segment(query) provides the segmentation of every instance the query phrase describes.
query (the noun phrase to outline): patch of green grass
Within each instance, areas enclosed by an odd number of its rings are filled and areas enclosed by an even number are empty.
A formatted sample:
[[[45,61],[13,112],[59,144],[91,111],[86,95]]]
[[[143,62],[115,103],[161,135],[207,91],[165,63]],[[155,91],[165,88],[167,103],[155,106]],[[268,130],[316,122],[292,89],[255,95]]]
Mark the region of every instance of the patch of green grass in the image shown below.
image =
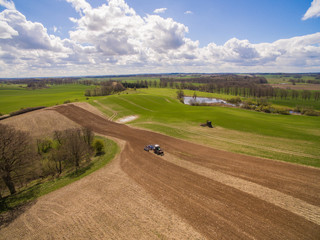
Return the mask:
[[[320,110],[320,101],[309,100],[297,99],[293,99],[287,98],[289,99],[269,99],[268,101],[273,104],[280,106],[286,106],[284,107],[294,108],[298,106],[301,106],[310,107],[316,110]]]
[[[76,181],[90,174],[104,166],[114,158],[119,151],[119,148],[117,144],[111,140],[104,138],[98,137],[103,140],[105,144],[106,153],[103,155],[95,157],[90,164],[84,167],[70,173],[64,176],[52,180],[39,180],[35,181],[28,186],[21,190],[17,193],[13,195],[7,197],[1,202],[0,213],[14,208],[20,205],[24,204],[44,195],[63,187]]]
[[[86,89],[91,88],[91,86],[87,86],[79,84],[57,85],[53,85],[48,88],[32,90],[21,87],[18,85],[11,84],[9,85],[2,84],[0,87],[0,111],[3,115],[20,109],[29,107],[46,106],[53,106],[57,104],[61,104],[68,100],[73,101],[84,101],[87,99],[84,95]]]

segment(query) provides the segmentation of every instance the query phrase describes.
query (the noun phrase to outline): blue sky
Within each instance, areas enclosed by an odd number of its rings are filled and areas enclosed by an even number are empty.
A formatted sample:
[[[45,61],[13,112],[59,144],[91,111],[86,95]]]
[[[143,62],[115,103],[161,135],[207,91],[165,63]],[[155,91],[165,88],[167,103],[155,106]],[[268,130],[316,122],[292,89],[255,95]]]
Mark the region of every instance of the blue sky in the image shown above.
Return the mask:
[[[320,72],[320,0],[197,0],[159,0],[155,1],[145,0],[27,0],[0,0],[0,62],[0,77],[75,75],[177,72],[241,72]]]

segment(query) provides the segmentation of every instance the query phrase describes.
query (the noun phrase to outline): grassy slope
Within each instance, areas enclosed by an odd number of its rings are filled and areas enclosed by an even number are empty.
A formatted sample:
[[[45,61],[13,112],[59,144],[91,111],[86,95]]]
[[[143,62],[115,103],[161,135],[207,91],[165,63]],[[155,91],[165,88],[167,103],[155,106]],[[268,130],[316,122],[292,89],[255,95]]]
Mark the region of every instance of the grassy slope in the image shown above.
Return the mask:
[[[175,100],[176,90],[166,89],[148,89],[137,91],[137,94],[125,94],[106,97],[99,101],[118,112],[118,118],[129,115],[140,115],[138,119],[129,124],[161,132],[176,137],[182,138],[216,147],[221,149],[275,159],[305,164],[320,167],[320,150],[318,144],[320,141],[320,118],[316,117],[274,115],[234,108],[218,107],[196,107],[184,105]],[[217,128],[211,129],[199,127],[199,124],[204,122],[208,119],[211,120]],[[104,111],[106,111],[95,103],[91,103]],[[185,91],[186,95],[192,95],[193,91],[189,93]]]
[[[88,175],[104,166],[111,160],[114,158],[119,149],[116,143],[108,139],[102,138],[105,143],[106,154],[95,158],[93,160],[89,165],[78,170],[78,172],[73,172],[59,178],[47,181],[48,180],[37,180],[30,184],[24,189],[23,189],[16,194],[12,196],[7,197],[4,202],[1,202],[0,213],[9,209],[11,209],[21,204],[26,203],[46,194],[63,187]]]
[[[5,114],[18,110],[22,108],[41,106],[52,106],[57,104],[61,104],[67,100],[75,101],[77,99],[80,101],[84,101],[86,97],[84,95],[85,90],[91,87],[86,86],[78,84],[71,84],[67,85],[58,85],[50,86],[50,88],[33,90],[22,88],[17,85],[0,85],[0,103],[1,101],[0,109],[0,113]]]

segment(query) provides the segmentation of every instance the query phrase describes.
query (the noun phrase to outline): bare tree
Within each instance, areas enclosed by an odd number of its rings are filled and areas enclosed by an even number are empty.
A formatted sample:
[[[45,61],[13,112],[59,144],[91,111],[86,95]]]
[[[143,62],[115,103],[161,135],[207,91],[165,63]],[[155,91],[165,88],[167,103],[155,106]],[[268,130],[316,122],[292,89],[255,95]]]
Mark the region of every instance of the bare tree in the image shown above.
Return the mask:
[[[49,159],[49,160],[54,162],[56,171],[58,174],[59,175],[61,174],[64,166],[64,163],[67,162],[68,158],[67,152],[62,148],[62,150],[60,146],[58,149],[54,149],[51,153]]]
[[[28,133],[17,130],[12,127],[6,125],[0,124],[0,174],[2,179],[12,195],[16,192],[16,190],[13,178],[14,175],[22,174],[30,163],[34,155],[30,143],[30,137]]]
[[[57,170],[60,174],[62,170],[62,162],[65,162],[66,164],[70,163],[77,168],[80,166],[81,161],[85,159],[90,161],[90,158],[93,153],[92,143],[94,138],[94,134],[90,129],[86,128],[81,129],[77,128],[69,129],[62,132],[55,132],[55,139],[58,141],[59,145],[56,152],[53,153],[52,158],[57,164]]]
[[[184,96],[184,93],[180,88],[177,92],[177,97],[179,100],[183,100]]]
[[[88,146],[91,146],[93,142],[94,138],[94,134],[92,130],[86,127],[84,128],[82,128],[82,132],[83,138],[85,142]]]

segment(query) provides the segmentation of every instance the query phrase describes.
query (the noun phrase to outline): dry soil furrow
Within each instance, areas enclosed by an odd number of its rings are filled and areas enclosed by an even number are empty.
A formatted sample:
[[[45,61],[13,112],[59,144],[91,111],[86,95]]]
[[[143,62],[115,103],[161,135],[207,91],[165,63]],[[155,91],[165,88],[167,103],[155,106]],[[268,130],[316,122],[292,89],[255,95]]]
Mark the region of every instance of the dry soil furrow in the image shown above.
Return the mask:
[[[129,157],[134,155],[128,151],[128,161],[122,164],[122,168],[134,179],[143,186],[157,199],[161,201],[190,223],[200,232],[210,239],[226,239],[241,238],[246,239],[250,236],[260,239],[280,238],[278,233],[286,239],[316,239],[317,234],[320,234],[320,230],[319,225],[310,222],[290,212],[228,186],[198,175],[192,172],[172,164],[165,163],[161,158],[155,159],[149,158],[148,163],[143,162],[143,157],[135,153],[135,157]]]
[[[282,193],[278,191],[270,189],[243,179],[238,178],[209,169],[182,159],[176,158],[168,153],[164,158],[165,160],[175,164],[189,170],[196,172],[196,173],[237,189],[252,195],[262,200],[266,201],[296,214],[316,224],[320,225],[320,207],[309,204],[301,200]]]

